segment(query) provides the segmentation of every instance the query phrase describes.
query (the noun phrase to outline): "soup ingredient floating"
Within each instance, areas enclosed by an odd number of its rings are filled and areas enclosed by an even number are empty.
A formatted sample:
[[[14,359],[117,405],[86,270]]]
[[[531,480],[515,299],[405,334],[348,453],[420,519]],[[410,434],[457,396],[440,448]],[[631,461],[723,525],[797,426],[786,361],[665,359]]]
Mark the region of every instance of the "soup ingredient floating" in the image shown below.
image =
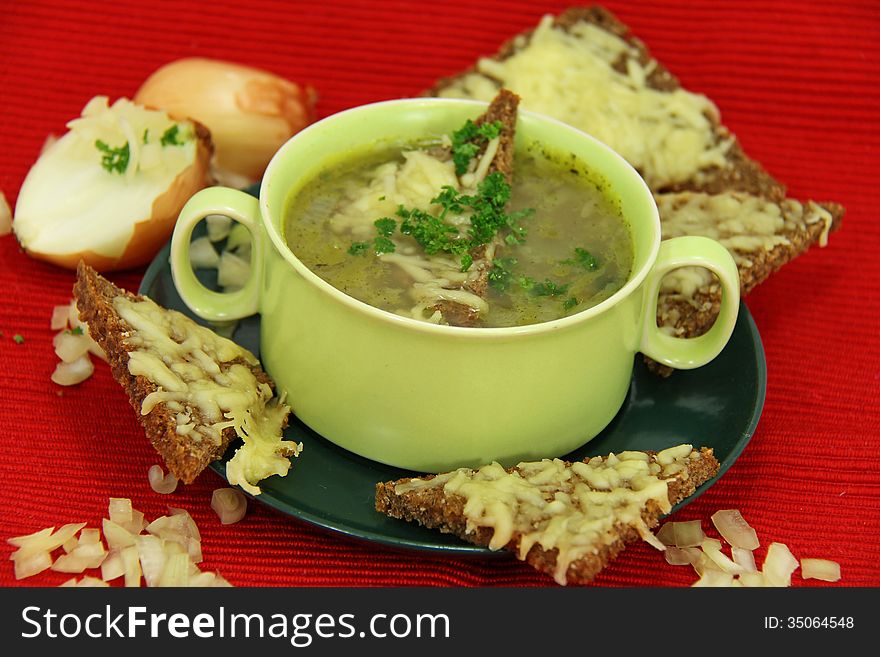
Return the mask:
[[[209,463],[222,457],[233,438],[244,440],[226,466],[227,480],[254,495],[260,494],[259,481],[273,475],[285,476],[291,466],[290,457],[299,455],[303,445],[284,440],[282,434],[290,409],[281,398],[273,396],[273,383],[252,353],[199,325],[180,313],[162,308],[149,299],[120,289],[83,264],[79,269],[74,291],[80,315],[106,353],[114,376],[125,389],[151,442],[172,474],[186,484],[191,483]]]
[[[143,84],[134,97],[136,101],[145,105],[163,109],[175,115],[189,117],[207,126],[216,148],[215,174],[221,183],[241,188],[260,179],[268,163],[279,147],[293,135],[315,120],[316,92],[310,87],[303,87],[269,72],[228,62],[202,58],[188,58],[171,62],[154,72]]]
[[[649,532],[672,507],[694,493],[697,487],[718,473],[719,465],[710,448],[694,449],[689,445],[679,445],[657,453],[628,451],[571,463],[557,459],[523,463],[506,470],[496,462],[476,470],[464,468],[444,474],[379,483],[376,488],[376,510],[392,517],[416,522],[493,550],[506,549],[562,584],[588,584],[627,544],[640,536],[662,551],[666,547]]]
[[[210,136],[205,128],[190,120],[176,120],[163,111],[149,110],[122,97],[110,106],[106,96],[96,96],[86,105],[80,117],[68,123],[69,132],[47,147],[29,172],[19,192],[12,229],[28,255],[74,270],[81,259],[97,270],[105,272],[142,265],[150,261],[169,237],[181,208],[191,195],[208,184],[208,168],[212,150]]]

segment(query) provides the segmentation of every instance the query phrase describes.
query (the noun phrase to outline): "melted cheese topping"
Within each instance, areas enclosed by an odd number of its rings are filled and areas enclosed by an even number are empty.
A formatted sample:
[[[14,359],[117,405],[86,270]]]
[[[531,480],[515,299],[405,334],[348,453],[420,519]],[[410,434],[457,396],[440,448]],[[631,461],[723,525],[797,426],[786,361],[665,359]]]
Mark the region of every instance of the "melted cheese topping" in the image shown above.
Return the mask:
[[[546,16],[528,39],[508,58],[502,61],[485,58],[478,61],[475,72],[464,76],[440,92],[441,96],[491,100],[502,86],[520,95],[524,107],[562,120],[596,137],[618,152],[642,173],[649,185],[655,188],[687,180],[700,180],[702,171],[712,167],[727,167],[726,154],[733,141],[722,128],[717,128],[718,110],[707,97],[684,90],[660,91],[650,88],[647,82],[657,64],[652,60],[645,64],[639,62],[639,51],[619,37],[587,22],[577,23],[566,30],[554,28],[552,16]]]
[[[201,326],[180,313],[162,308],[149,299],[136,302],[122,296],[113,299],[114,309],[130,328],[125,337],[126,346],[134,348],[129,352],[128,370],[134,376],[143,376],[158,387],[143,400],[141,412],[145,416],[162,404],[176,417],[176,432],[196,444],[206,441],[215,446],[221,444],[221,432],[231,426],[244,442],[227,465],[227,477],[231,485],[239,485],[252,494],[259,494],[258,482],[272,474],[285,475],[290,467],[289,455],[297,456],[303,446],[282,439],[281,430],[290,409],[282,400],[274,399],[271,386],[257,380],[251,368],[259,363],[249,351]]]
[[[346,190],[346,197],[328,220],[335,233],[352,235],[356,240],[368,240],[375,236],[375,220],[384,217],[393,217],[399,206],[437,213],[439,208],[430,202],[446,185],[460,192],[472,193],[485,176],[501,141],[496,138],[490,141],[482,156],[471,160],[469,170],[458,180],[452,160],[442,160],[424,151],[404,151],[402,162],[392,161],[378,166],[365,184],[353,185]],[[414,306],[398,310],[399,314],[436,323],[443,321],[440,313],[432,310],[441,301],[454,301],[473,308],[480,313],[488,312],[488,305],[484,299],[466,289],[464,284],[480,274],[476,266],[468,273],[461,272],[461,262],[444,254],[428,256],[395,239],[396,251],[378,256],[381,260],[399,267],[412,281],[409,291]],[[470,222],[469,212],[457,216],[450,212],[444,219],[464,233]]]
[[[660,215],[663,239],[687,235],[699,235],[715,239],[727,248],[740,268],[751,268],[755,254],[768,251],[779,245],[787,245],[791,242],[786,235],[807,230],[810,226],[820,222],[824,223],[819,242],[824,247],[833,217],[826,209],[811,201],[803,204],[790,198],[779,204],[760,197],[738,192],[708,195],[704,193],[682,192],[655,195]],[[715,282],[713,275],[705,268],[684,267],[669,273],[662,282],[661,293],[671,299],[682,300],[695,304],[694,295],[697,291],[710,293]]]
[[[465,501],[464,510],[469,534],[479,528],[492,528],[493,534],[488,548],[498,550],[518,537],[517,556],[523,560],[535,544],[546,550],[557,549],[555,581],[565,585],[568,566],[584,556],[597,553],[618,538],[614,526],[625,525],[635,528],[646,540],[654,539],[641,516],[646,506],[652,500],[664,512],[670,512],[667,481],[676,477],[687,477],[687,462],[700,456],[690,445],[679,445],[652,456],[643,452],[629,451],[570,464],[558,459],[520,463],[513,472],[508,472],[496,462],[476,470],[461,469],[426,480],[414,479],[395,487],[396,494],[442,486],[445,494],[461,496]]]

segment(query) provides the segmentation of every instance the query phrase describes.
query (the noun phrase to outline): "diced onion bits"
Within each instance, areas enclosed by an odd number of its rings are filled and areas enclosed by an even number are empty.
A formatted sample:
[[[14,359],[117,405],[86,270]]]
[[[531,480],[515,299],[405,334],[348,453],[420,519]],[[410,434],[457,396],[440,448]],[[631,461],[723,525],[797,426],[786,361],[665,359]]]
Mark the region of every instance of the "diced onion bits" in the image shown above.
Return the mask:
[[[691,565],[700,578],[692,586],[699,587],[791,587],[791,576],[800,566],[803,579],[818,579],[830,582],[840,581],[840,565],[836,562],[823,559],[803,559],[799,562],[784,543],[774,542],[769,545],[760,572],[757,567],[753,550],[760,545],[756,532],[748,524],[738,510],[722,510],[712,515],[712,522],[730,546],[730,558],[724,551],[725,547],[722,540],[704,536],[700,521],[680,522],[667,522],[657,531],[656,538],[666,546],[664,553],[666,562],[671,565]],[[697,547],[682,545],[694,541],[699,536],[703,536]]]
[[[69,131],[44,151],[30,170],[19,192],[12,228],[25,251],[31,256],[73,270],[81,259],[100,272],[130,268],[148,263],[169,237],[182,207],[191,196],[210,182],[208,170],[212,151],[210,136],[205,128],[183,117],[173,118],[164,111],[149,109],[123,98],[110,105],[106,96],[96,96],[86,105],[81,116],[68,123]]]
[[[169,63],[154,72],[142,85],[135,96],[135,101],[144,105],[163,109],[176,116],[189,117],[205,125],[210,131],[216,150],[214,174],[223,185],[241,187],[260,179],[270,159],[284,142],[315,119],[315,91],[308,87],[304,88],[269,72],[228,62],[202,58],[186,58]]]
[[[840,564],[834,561],[824,559],[806,558],[800,559],[801,574],[804,579],[816,579],[829,582],[835,582],[839,581],[841,577]]]
[[[232,524],[237,522],[244,517],[247,507],[246,498],[242,492],[233,488],[223,488],[214,490],[212,495],[211,506],[219,517],[222,524]]]
[[[170,472],[166,475],[163,471],[161,465],[155,464],[148,469],[148,477],[150,485],[154,492],[161,494],[168,494],[172,493],[176,490],[178,483],[178,479],[174,474]]]
[[[62,329],[53,339],[53,344],[56,354],[61,360],[50,378],[57,384],[66,386],[75,385],[90,377],[94,370],[89,354],[94,354],[106,362],[107,358],[103,350],[89,334],[87,325],[79,320],[75,303],[72,299],[68,306],[57,306],[53,308],[50,325],[53,330]]]
[[[107,582],[123,578],[125,587],[140,587],[142,576],[147,586],[231,586],[223,577],[211,572],[202,572],[197,565],[202,560],[201,539],[197,526],[188,512],[182,509],[170,509],[169,515],[158,518],[145,527],[143,513],[133,509],[129,499],[111,497],[108,511],[111,518],[103,520],[103,531],[107,546],[102,542],[101,531],[96,528],[85,528],[85,523],[65,525],[56,531],[53,526],[26,536],[11,538],[7,542],[18,548],[12,555],[17,579],[29,577],[49,569],[59,572],[80,574],[88,570],[100,569],[100,579],[88,574],[78,581],[75,577],[67,580],[60,586],[108,586]],[[52,552],[62,547],[66,551],[53,560]],[[149,534],[141,533],[146,528]]]
[[[757,549],[760,545],[756,532],[745,520],[738,510],[720,510],[711,516],[713,523],[723,538],[734,547],[752,550]]]

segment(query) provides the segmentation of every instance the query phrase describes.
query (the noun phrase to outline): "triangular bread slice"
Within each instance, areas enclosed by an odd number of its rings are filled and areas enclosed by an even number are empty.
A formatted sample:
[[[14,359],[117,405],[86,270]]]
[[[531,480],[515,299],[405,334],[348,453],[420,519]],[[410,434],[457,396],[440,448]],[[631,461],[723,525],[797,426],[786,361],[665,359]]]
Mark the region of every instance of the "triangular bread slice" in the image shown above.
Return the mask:
[[[473,122],[478,126],[497,122],[500,126],[497,147],[485,173],[502,173],[509,185],[512,181],[514,166],[514,141],[516,128],[519,97],[505,89],[501,89],[493,99],[486,111]],[[488,285],[488,277],[494,258],[495,248],[499,245],[495,242],[475,248],[470,254],[473,259],[471,273],[463,287],[477,296],[485,298]],[[468,305],[451,300],[442,300],[436,306],[446,323],[457,326],[473,326],[478,318],[477,312]],[[479,149],[472,160],[477,163],[485,155],[490,142],[483,138],[477,138],[475,144]]]
[[[379,483],[376,487],[376,511],[454,535],[478,546],[508,550],[540,571],[549,574],[560,584],[587,584],[630,543],[642,538],[663,549],[650,531],[671,508],[694,493],[696,488],[716,475],[720,466],[711,449],[681,445],[658,452],[629,451],[572,463],[557,459],[523,463],[506,470],[495,462],[476,470],[464,468],[444,474]]]
[[[491,56],[479,59],[470,69],[437,82],[427,95],[487,99],[503,86],[521,95],[523,108],[546,113],[598,137],[621,154],[641,173],[657,197],[665,239],[679,234],[723,236],[738,265],[744,295],[773,272],[815,244],[824,245],[829,232],[839,227],[845,211],[839,203],[787,200],[785,187],[745,153],[734,135],[721,122],[720,113],[707,97],[684,90],[678,80],[612,13],[599,6],[572,8],[555,17],[547,16],[538,27],[513,37]],[[669,280],[658,306],[658,324],[671,334],[693,338],[707,331],[716,318],[719,294],[712,280],[687,273]],[[658,365],[657,370],[665,374],[672,370]]]
[[[254,494],[260,493],[257,482],[271,474],[285,474],[289,467],[289,456],[298,455],[301,445],[280,439],[290,409],[273,394],[274,385],[253,354],[228,339],[219,336],[180,313],[160,307],[147,297],[125,291],[99,275],[95,270],[80,261],[74,293],[80,319],[87,324],[90,335],[106,352],[113,376],[125,391],[150,441],[170,471],[185,483],[190,483],[213,461],[221,458],[232,440],[238,436],[246,442],[227,465],[227,479]],[[254,449],[258,441],[269,441],[269,450]]]

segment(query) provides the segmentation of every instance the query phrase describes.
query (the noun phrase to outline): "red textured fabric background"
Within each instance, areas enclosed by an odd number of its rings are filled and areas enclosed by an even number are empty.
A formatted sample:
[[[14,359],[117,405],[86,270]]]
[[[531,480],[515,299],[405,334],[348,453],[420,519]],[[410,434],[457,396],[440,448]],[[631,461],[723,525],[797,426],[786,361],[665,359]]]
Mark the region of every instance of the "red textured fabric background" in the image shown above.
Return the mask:
[[[785,541],[797,556],[827,557],[841,562],[844,586],[880,585],[880,462],[878,445],[880,382],[880,229],[877,218],[880,86],[880,6],[872,0],[838,2],[678,2],[606,2],[689,88],[712,97],[748,152],[788,185],[792,197],[840,201],[849,208],[843,226],[825,250],[814,249],[772,277],[746,299],[763,339],[768,369],[767,403],[756,433],[740,459],[716,485],[680,513],[678,519],[704,519],[720,508],[740,508],[764,542]],[[186,56],[218,57],[262,67],[318,89],[320,116],[372,101],[418,94],[438,77],[456,73],[515,33],[535,25],[543,13],[568,7],[562,2],[523,0],[448,2],[328,0],[309,4],[269,0],[194,2],[6,2],[0,13],[0,187],[12,203],[48,132],[60,133],[92,95],[131,96],[146,76],[164,62]],[[73,274],[29,259],[10,236],[0,237],[0,537],[5,538],[76,520],[99,524],[110,496],[128,497],[151,518],[164,514],[168,503],[190,509],[202,532],[206,568],[217,570],[237,586],[335,585],[548,586],[553,582],[511,558],[450,558],[397,551],[332,535],[253,503],[243,522],[223,528],[209,508],[210,493],[223,482],[211,471],[169,499],[151,492],[146,469],[157,460],[120,388],[100,364],[93,378],[61,395],[49,378],[56,361],[49,322],[52,307],[69,300]],[[669,567],[652,548],[637,544],[598,577],[596,586],[683,586],[695,579],[690,569]],[[0,542],[0,585],[16,585],[6,543]],[[70,576],[48,572],[24,581],[23,585],[56,585]],[[111,276],[117,283],[136,290],[143,270]],[[794,575],[796,586],[822,586]]]

